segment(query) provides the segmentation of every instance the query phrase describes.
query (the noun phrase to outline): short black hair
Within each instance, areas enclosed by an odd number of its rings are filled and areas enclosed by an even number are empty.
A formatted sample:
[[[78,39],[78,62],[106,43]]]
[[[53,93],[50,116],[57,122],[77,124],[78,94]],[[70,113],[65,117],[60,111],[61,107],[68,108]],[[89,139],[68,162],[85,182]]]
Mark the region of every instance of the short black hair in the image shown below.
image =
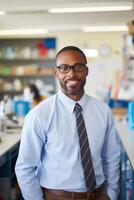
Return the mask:
[[[87,62],[87,59],[83,51],[79,48],[75,46],[67,46],[63,48],[58,52],[56,56],[56,61],[57,59],[57,58],[62,52],[69,51],[74,51],[80,53],[85,59]]]

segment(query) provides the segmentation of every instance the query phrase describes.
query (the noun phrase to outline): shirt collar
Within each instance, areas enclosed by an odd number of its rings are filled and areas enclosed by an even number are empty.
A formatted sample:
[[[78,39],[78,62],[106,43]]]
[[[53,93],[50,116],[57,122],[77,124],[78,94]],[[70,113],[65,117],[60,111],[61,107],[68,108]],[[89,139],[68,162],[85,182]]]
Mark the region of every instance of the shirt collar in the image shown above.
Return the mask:
[[[68,97],[60,90],[58,93],[58,97],[61,103],[72,113],[73,113],[75,104],[78,103],[80,104],[83,110],[85,109],[87,100],[87,96],[85,93],[78,102],[77,100],[77,102]]]

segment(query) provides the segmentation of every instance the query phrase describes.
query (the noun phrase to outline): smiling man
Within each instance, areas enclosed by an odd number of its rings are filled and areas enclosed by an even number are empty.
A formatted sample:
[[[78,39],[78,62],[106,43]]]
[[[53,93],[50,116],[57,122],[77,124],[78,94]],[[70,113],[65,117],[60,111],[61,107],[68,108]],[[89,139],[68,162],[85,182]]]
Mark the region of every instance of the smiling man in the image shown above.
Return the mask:
[[[26,117],[22,132],[22,136],[18,159],[16,165],[16,173],[18,180],[24,199],[29,200],[98,200],[117,200],[118,192],[119,169],[120,153],[120,148],[118,138],[110,109],[107,105],[84,93],[84,87],[88,73],[87,60],[85,55],[79,48],[72,46],[67,46],[60,50],[56,56],[56,68],[55,73],[60,85],[60,91],[42,102],[28,113]]]
[[[56,76],[59,80],[62,92],[67,96],[74,100],[75,101],[77,101],[83,96],[84,92],[84,86],[86,82],[86,77],[88,73],[87,60],[83,52],[73,51],[68,50],[62,51],[62,50],[57,54],[56,59],[57,68],[56,71]],[[67,48],[68,47],[64,48],[67,49]]]

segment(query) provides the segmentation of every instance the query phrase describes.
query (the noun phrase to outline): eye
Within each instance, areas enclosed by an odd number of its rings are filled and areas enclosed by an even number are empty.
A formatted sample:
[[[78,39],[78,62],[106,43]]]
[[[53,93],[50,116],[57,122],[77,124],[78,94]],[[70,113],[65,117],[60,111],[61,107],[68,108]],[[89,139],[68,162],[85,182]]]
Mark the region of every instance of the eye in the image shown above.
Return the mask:
[[[68,71],[69,67],[70,66],[63,64],[65,65],[61,65],[60,68],[61,71]]]
[[[77,69],[81,69],[81,64],[76,64],[75,67]]]
[[[79,63],[75,65],[75,69],[78,70],[82,70],[85,66],[85,64],[79,64]]]

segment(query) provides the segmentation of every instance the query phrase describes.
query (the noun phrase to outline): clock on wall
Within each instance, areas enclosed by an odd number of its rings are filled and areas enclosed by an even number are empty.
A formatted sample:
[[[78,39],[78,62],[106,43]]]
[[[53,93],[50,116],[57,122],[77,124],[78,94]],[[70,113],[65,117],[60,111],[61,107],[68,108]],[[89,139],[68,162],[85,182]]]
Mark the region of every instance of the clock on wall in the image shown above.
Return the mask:
[[[105,57],[107,57],[111,55],[112,53],[112,49],[109,45],[105,44],[104,44],[100,46],[99,49],[99,55]]]

